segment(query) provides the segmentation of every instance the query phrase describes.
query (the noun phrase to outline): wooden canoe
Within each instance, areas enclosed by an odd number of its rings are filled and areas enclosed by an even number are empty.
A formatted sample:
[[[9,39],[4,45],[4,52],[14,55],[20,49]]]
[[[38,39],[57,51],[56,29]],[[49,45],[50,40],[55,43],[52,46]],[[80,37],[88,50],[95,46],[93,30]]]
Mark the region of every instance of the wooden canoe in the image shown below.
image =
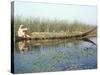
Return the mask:
[[[15,39],[15,41],[28,40],[39,40],[52,39],[50,40],[57,39],[73,39],[71,38],[77,39],[81,39],[85,37],[95,30],[97,27],[94,28],[86,32],[79,34],[74,35],[70,35],[66,36],[68,35],[64,36],[54,37],[39,37],[31,38],[33,37],[28,38],[30,37],[25,38],[16,36]]]

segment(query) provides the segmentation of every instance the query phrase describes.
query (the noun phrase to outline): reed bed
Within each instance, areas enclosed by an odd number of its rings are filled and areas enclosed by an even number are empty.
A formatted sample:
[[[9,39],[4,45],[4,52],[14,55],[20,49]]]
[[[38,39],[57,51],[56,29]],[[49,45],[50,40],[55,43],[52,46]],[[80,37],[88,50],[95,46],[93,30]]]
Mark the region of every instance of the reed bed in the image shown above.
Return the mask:
[[[17,32],[20,25],[21,24],[25,25],[28,29],[29,31],[28,30],[29,35],[31,35],[33,37],[53,37],[51,36],[59,37],[60,36],[71,35],[69,34],[74,35],[80,33],[82,33],[86,31],[95,27],[97,25],[91,25],[83,23],[77,21],[71,22],[66,21],[68,20],[59,20],[55,19],[53,20],[47,19],[43,19],[42,17],[42,19],[38,17],[29,17],[25,18],[21,16],[16,16],[14,19],[14,32],[16,36],[17,34]],[[97,31],[96,29],[93,33],[93,35],[97,33]]]

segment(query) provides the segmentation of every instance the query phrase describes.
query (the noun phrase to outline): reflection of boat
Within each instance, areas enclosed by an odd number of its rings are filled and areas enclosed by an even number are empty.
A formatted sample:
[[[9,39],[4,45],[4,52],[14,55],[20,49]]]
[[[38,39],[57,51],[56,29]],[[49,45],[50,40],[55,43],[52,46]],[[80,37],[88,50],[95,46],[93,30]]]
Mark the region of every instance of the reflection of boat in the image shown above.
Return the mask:
[[[63,43],[65,47],[67,42],[67,46],[70,46],[70,43],[73,43],[75,45],[80,44],[79,41],[83,41],[88,42],[96,46],[97,46],[95,42],[87,38],[82,38],[84,39],[75,39],[77,40],[68,39],[60,40],[62,39],[57,40],[59,39],[55,40],[34,40],[28,41],[30,40],[25,40],[17,42],[17,46],[19,50],[21,53],[25,53],[30,50],[30,47],[34,46],[32,47],[37,48],[38,51],[41,47],[42,46],[50,46],[48,47],[56,46],[56,47]]]
[[[87,38],[83,38],[82,40],[93,44],[96,46],[97,46],[97,44],[91,40]]]
[[[75,41],[78,42],[79,41],[83,41],[91,43],[95,45],[96,47],[96,43],[91,40],[87,38],[83,38],[79,39],[61,39],[49,40],[44,39],[46,40],[31,40],[31,44],[35,46],[46,45],[52,45],[61,43],[65,43],[66,42],[67,43]],[[30,41],[28,40],[23,39],[23,40],[17,42],[21,42],[25,44],[25,45],[30,43],[26,41]],[[30,38],[29,37],[29,39],[30,39]]]

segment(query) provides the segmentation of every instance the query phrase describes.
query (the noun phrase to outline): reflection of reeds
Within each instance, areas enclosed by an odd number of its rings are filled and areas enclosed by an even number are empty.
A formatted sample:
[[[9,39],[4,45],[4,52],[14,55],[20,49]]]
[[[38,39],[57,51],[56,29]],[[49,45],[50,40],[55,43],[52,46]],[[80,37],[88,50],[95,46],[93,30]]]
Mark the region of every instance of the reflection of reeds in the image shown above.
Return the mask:
[[[28,27],[29,31],[29,33],[35,34],[39,34],[35,32],[39,32],[41,34],[47,34],[49,32],[54,32],[49,34],[55,35],[53,34],[56,33],[56,36],[59,31],[61,34],[73,34],[85,32],[85,31],[93,28],[95,26],[86,24],[76,21],[72,22],[74,23],[69,23],[68,21],[62,20],[55,20],[57,19],[53,20],[46,19],[34,18],[24,18],[20,16],[16,16],[14,20],[14,24],[15,34],[16,34],[20,24],[23,24]],[[95,31],[93,34],[94,34],[97,32]],[[44,32],[46,33],[41,33]]]

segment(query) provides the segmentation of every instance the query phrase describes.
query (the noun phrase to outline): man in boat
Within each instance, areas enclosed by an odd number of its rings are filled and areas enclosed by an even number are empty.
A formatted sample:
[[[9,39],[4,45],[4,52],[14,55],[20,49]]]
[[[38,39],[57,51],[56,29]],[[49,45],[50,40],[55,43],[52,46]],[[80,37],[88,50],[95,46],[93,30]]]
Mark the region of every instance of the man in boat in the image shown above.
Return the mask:
[[[30,38],[29,34],[28,36],[28,31],[27,27],[26,27],[22,24],[21,24],[18,30],[18,37],[26,38]]]

